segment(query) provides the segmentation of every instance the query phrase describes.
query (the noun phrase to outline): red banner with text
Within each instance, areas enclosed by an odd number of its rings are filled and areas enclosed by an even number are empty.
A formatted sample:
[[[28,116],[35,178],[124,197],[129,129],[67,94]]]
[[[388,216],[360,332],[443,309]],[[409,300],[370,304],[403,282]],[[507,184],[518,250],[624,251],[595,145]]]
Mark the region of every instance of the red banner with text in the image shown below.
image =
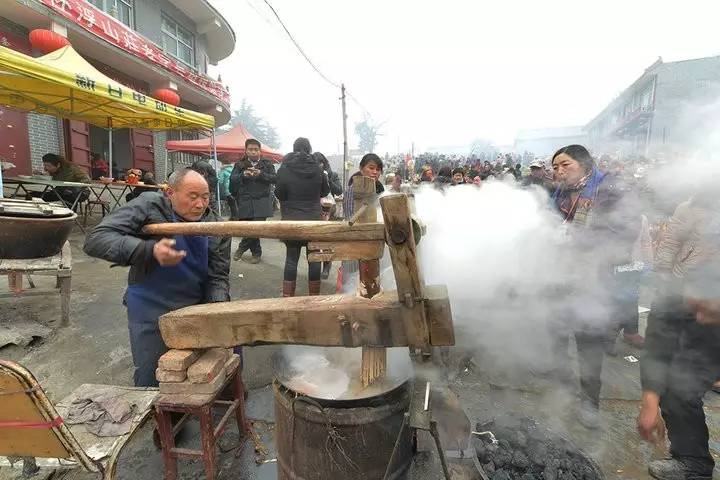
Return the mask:
[[[124,24],[111,16],[103,12],[84,0],[38,0],[42,3],[64,17],[72,21],[86,30],[132,55],[160,66],[184,79],[191,84],[212,95],[224,103],[229,105],[229,93],[221,83],[196,72],[183,63],[162,51],[159,47]]]

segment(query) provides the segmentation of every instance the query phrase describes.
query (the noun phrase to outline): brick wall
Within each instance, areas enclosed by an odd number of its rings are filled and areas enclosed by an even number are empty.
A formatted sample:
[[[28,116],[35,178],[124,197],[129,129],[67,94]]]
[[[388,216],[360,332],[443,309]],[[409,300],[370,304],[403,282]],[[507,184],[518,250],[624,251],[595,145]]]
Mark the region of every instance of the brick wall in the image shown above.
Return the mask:
[[[56,117],[34,113],[28,113],[27,118],[31,160],[32,168],[42,170],[42,156],[47,153],[53,153],[64,156],[65,152],[63,139],[61,133],[60,122]]]

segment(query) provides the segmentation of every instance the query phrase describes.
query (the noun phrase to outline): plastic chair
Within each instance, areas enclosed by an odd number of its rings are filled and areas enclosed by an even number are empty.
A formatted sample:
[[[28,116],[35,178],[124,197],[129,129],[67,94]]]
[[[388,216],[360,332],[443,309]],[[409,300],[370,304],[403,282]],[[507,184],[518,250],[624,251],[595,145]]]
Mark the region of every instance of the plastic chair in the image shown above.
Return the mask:
[[[111,387],[92,385],[82,385],[77,391],[94,387],[115,388],[122,390],[135,391],[146,396],[147,401],[141,410],[136,413],[131,430],[126,434],[116,437],[92,437],[92,434],[85,433],[83,425],[66,425],[53,404],[49,400],[32,373],[19,364],[10,361],[0,360],[0,456],[19,457],[23,459],[23,475],[30,475],[38,470],[35,458],[46,458],[70,460],[71,464],[61,464],[57,467],[73,467],[78,465],[88,471],[99,473],[103,479],[114,479],[117,460],[122,449],[127,443],[132,435],[151,413],[151,404],[157,394],[157,390],[137,389],[126,387]],[[93,441],[105,440],[110,446],[101,459],[93,459],[78,439],[78,434],[87,436],[87,447],[91,446]]]

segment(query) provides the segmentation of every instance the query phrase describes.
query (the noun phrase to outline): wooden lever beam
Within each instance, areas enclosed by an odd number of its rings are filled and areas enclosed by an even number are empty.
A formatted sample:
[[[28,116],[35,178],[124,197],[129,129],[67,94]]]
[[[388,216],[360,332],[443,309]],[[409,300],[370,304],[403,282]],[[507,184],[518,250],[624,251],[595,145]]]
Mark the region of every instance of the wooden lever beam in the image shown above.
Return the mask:
[[[301,344],[305,345],[355,347],[361,346],[392,347],[432,344],[438,346],[446,346],[454,343],[450,306],[446,288],[442,286],[431,286],[424,290],[423,301],[430,328],[419,328],[404,315],[405,306],[399,302],[397,291],[385,292],[368,299],[352,295],[336,295],[258,299],[197,305],[173,311],[160,317],[159,325],[164,342],[169,348],[190,349],[266,344]]]
[[[224,236],[262,238],[271,238],[283,240],[327,241],[385,241],[385,225],[377,222],[350,225],[345,222],[311,221],[271,221],[261,222],[239,221],[226,221],[224,222],[183,222],[154,224],[146,225],[143,229],[143,233],[156,236],[191,235]]]

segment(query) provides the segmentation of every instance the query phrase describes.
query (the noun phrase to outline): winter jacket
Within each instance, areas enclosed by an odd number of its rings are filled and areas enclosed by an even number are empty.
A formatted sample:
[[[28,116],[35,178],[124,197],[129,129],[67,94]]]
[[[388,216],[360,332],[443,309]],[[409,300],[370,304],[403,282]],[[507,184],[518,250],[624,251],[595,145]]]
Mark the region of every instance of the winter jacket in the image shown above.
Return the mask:
[[[86,170],[78,165],[68,161],[64,160],[60,164],[59,168],[52,176],[52,180],[57,181],[88,183],[90,182],[90,178]]]
[[[229,189],[231,173],[234,168],[234,164],[228,164],[223,166],[218,175],[218,181],[220,188],[220,198],[223,199],[230,196],[230,189]]]
[[[277,175],[277,184],[275,194],[281,205],[282,220],[321,220],[321,208],[320,199],[330,193],[328,179],[312,156],[303,152],[294,152],[287,155],[283,160]]]
[[[343,194],[343,189],[341,181],[337,173],[330,171],[328,174],[328,180],[330,191],[334,196],[339,196]]]
[[[654,266],[654,271],[662,276],[683,279],[691,272],[720,253],[720,219],[715,211],[705,208],[690,200],[680,204],[671,218],[657,248]]]
[[[151,272],[160,266],[153,256],[153,247],[160,237],[152,237],[142,233],[142,227],[149,224],[173,222],[176,218],[169,200],[161,193],[153,192],[139,197],[108,215],[87,235],[83,249],[87,255],[103,259],[120,266],[130,266],[128,285],[142,283]],[[208,256],[208,278],[205,297],[206,303],[214,302],[229,301],[229,279],[231,238],[209,237]],[[216,216],[209,208],[199,221],[218,221]],[[182,221],[178,216],[177,221]]]
[[[271,194],[271,185],[276,183],[277,178],[275,168],[271,161],[261,157],[255,166],[262,172],[256,177],[248,177],[244,175],[246,169],[250,168],[252,164],[248,157],[244,157],[234,165],[230,178],[229,191],[236,199],[239,219],[256,219],[272,217],[273,213]]]

